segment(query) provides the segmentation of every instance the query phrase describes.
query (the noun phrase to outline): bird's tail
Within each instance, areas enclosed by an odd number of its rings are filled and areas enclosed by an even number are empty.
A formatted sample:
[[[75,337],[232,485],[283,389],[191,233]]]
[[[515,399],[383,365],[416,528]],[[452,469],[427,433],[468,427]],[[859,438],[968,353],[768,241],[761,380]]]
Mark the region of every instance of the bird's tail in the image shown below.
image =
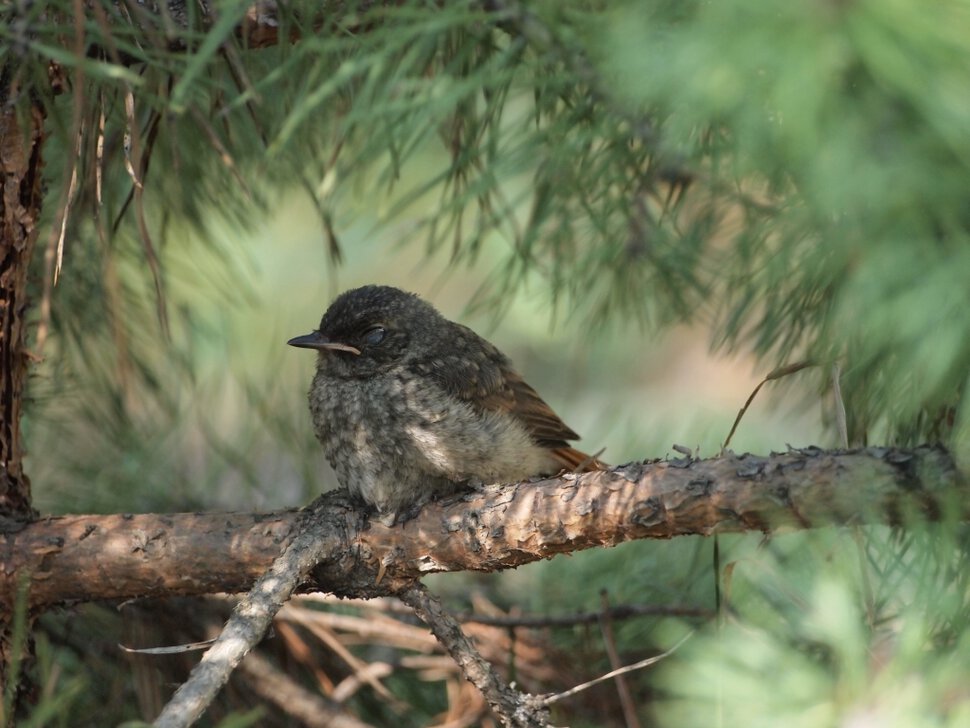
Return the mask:
[[[561,465],[569,472],[587,472],[607,469],[611,466],[597,458],[601,451],[593,455],[589,455],[573,448],[569,447],[560,447],[552,450],[552,454]]]

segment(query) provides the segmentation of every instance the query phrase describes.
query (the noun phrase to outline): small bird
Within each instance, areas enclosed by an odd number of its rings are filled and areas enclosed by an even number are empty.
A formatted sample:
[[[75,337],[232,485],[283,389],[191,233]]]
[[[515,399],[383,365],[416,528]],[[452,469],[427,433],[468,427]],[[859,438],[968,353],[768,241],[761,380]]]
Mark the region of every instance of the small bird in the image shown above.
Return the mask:
[[[308,395],[315,432],[340,483],[353,496],[376,508],[381,521],[389,526],[408,517],[428,500],[477,484],[520,481],[530,477],[561,472],[601,469],[605,464],[567,445],[579,436],[565,424],[512,367],[510,360],[496,347],[465,326],[449,320],[416,295],[388,286],[371,285],[347,291],[337,297],[323,316],[317,331],[288,340],[291,346],[318,350],[317,367]]]

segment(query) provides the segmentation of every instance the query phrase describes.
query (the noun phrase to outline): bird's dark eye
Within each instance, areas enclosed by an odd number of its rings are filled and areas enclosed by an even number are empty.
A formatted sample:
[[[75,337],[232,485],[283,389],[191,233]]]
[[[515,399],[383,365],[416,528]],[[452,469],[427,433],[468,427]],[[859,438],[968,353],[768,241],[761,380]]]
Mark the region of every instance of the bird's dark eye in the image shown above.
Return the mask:
[[[381,344],[386,336],[386,329],[382,326],[373,326],[365,331],[362,336],[362,341],[365,345],[374,346]]]

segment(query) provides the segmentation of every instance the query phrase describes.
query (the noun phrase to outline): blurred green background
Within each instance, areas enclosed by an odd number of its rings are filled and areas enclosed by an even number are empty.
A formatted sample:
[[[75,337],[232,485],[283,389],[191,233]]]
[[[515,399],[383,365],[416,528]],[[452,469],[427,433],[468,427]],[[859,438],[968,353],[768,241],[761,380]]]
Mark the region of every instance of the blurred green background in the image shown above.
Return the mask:
[[[92,362],[62,362],[52,355],[34,375],[35,409],[31,410],[29,448],[38,508],[50,513],[193,508],[261,509],[300,506],[336,483],[313,436],[305,398],[316,358],[284,345],[287,339],[315,328],[326,306],[341,291],[370,283],[394,285],[420,294],[450,318],[469,325],[508,354],[526,378],[582,437],[582,446],[591,451],[606,448],[604,457],[613,463],[667,456],[675,443],[708,457],[718,452],[741,405],[768,370],[750,357],[711,352],[711,331],[703,326],[648,329],[626,321],[594,326],[581,315],[555,309],[538,275],[522,290],[508,294],[507,311],[468,310],[481,280],[478,270],[499,266],[506,242],[492,240],[473,268],[451,266],[446,253],[427,255],[420,247],[396,245],[394,227],[409,225],[406,216],[391,226],[380,224],[379,209],[355,210],[355,224],[339,233],[347,259],[337,268],[330,260],[312,204],[294,190],[272,207],[270,219],[250,230],[215,225],[203,241],[190,230],[170,236],[162,250],[170,307],[182,315],[170,349],[150,318],[138,334],[156,342],[147,365],[156,388],[113,391],[117,382],[81,382]],[[834,445],[819,420],[831,403],[796,376],[765,388],[731,443],[736,451],[766,452],[804,444]],[[131,418],[122,425],[148,429],[134,433],[117,432],[108,421],[93,429],[86,414]],[[68,253],[68,272],[54,296],[71,298],[73,261]],[[42,456],[63,438],[72,443],[67,459]],[[152,293],[144,279],[134,276],[128,285],[150,303]],[[114,366],[111,342],[104,342],[104,367]],[[86,462],[94,478],[76,478],[77,468]]]

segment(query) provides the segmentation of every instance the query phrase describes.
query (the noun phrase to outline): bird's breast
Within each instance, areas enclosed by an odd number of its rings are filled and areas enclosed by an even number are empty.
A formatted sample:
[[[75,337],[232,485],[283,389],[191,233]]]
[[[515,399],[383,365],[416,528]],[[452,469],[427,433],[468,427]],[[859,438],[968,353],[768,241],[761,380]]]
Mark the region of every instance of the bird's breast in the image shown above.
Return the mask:
[[[352,471],[371,468],[377,462],[392,475],[396,470],[401,477],[442,477],[455,481],[474,479],[486,482],[510,481],[552,471],[549,453],[534,442],[517,419],[506,412],[486,412],[443,390],[431,380],[395,371],[389,375],[365,380],[334,379],[319,373],[311,388],[310,406],[317,434],[341,480],[354,477]]]

